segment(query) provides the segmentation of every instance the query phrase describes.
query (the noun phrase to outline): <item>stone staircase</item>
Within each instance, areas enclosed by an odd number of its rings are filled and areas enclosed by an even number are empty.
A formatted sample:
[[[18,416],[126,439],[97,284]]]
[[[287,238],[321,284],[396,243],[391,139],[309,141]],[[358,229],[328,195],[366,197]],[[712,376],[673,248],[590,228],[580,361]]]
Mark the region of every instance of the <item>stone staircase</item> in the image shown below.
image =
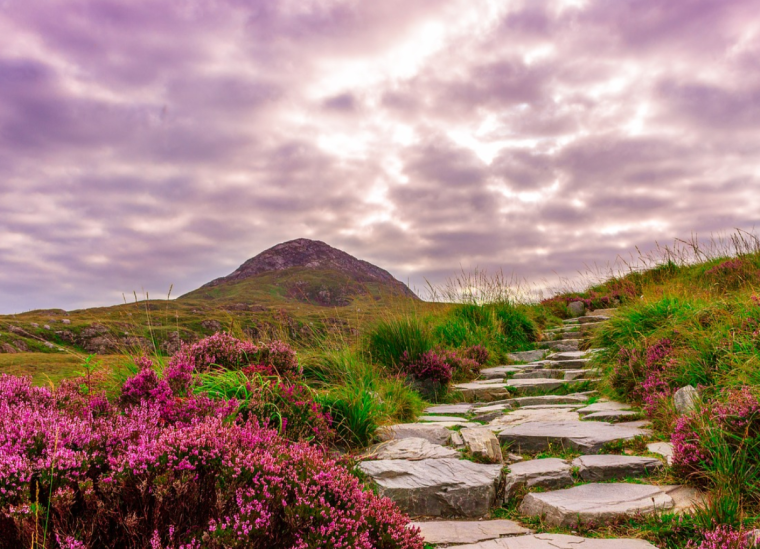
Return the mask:
[[[667,454],[661,443],[650,445],[650,456],[600,454],[605,445],[648,435],[647,423],[625,404],[596,399],[597,372],[589,364],[595,349],[580,350],[590,334],[615,312],[608,309],[564,322],[563,326],[546,332],[550,340],[539,344],[539,350],[511,354],[514,364],[484,369],[479,380],[453,386],[464,402],[429,407],[416,423],[390,426],[380,430],[382,442],[369,450],[358,467],[375,482],[380,493],[394,500],[415,519],[427,544],[464,549],[552,549],[561,548],[606,549],[650,549],[655,547],[646,541],[633,539],[593,539],[561,534],[536,534],[512,520],[487,520],[491,510],[522,496],[518,511],[523,517],[542,517],[544,526],[572,528],[581,523],[601,523],[623,515],[688,510],[699,496],[691,488],[623,482],[627,479],[650,476],[665,466],[664,460],[651,456],[651,452]],[[572,461],[558,458],[526,459],[522,456],[559,449],[582,454]],[[562,387],[567,394],[550,394]],[[502,445],[508,449],[506,465]]]

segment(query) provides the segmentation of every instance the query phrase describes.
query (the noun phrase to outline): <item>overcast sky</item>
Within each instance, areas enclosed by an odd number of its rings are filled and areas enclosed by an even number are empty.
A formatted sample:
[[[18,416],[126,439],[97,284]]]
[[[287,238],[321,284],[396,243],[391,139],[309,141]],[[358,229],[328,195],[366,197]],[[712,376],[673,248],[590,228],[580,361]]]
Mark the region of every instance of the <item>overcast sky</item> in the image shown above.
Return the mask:
[[[421,287],[425,278],[437,282],[461,268],[499,268],[534,281],[572,275],[588,264],[603,264],[639,247],[690,235],[753,227],[760,216],[760,17],[757,0],[381,0],[0,0],[0,314],[49,307],[76,308],[121,302],[122,292],[183,293],[233,270],[246,259],[281,241],[302,237],[321,240],[389,270],[395,277]]]

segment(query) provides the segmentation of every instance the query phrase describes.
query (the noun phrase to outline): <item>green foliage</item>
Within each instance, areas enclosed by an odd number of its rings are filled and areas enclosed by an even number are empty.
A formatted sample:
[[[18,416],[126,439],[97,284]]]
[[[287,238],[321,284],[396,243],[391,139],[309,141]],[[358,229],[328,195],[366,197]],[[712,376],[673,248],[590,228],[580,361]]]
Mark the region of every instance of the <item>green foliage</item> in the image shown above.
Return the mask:
[[[415,315],[402,315],[397,317],[381,320],[369,329],[366,335],[367,351],[374,361],[385,366],[397,368],[404,352],[408,353],[409,360],[414,361],[419,359],[421,355],[433,349],[436,343],[429,325],[427,322]]]

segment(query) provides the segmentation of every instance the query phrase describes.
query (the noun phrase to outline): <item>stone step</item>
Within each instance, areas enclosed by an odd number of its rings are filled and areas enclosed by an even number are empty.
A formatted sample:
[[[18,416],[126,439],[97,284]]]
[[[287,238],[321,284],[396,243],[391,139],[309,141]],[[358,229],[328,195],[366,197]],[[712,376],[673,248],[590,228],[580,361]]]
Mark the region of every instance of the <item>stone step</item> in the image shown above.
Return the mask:
[[[579,346],[582,340],[578,339],[566,339],[568,340],[548,341],[543,341],[538,343],[537,346],[543,349],[548,349],[560,352],[575,351],[579,351]]]
[[[569,319],[565,319],[562,321],[564,325],[572,325],[579,324],[579,319],[577,318],[573,318]]]
[[[612,423],[616,423],[630,421],[634,421],[641,418],[640,412],[621,410],[610,410],[608,411],[601,411],[588,414],[583,417],[583,421],[603,421]]]
[[[505,477],[505,486],[504,501],[506,502],[516,494],[520,489],[529,488],[542,488],[552,490],[568,487],[574,484],[571,465],[564,460],[557,458],[548,458],[523,461],[509,465],[509,471]]]
[[[511,444],[511,451],[519,453],[545,451],[551,444],[566,448],[573,448],[588,454],[598,454],[606,443],[631,439],[637,436],[649,435],[651,431],[635,427],[630,427],[623,424],[613,424],[602,422],[578,422],[532,422],[511,426],[499,432],[498,437],[502,444],[507,443]]]
[[[589,349],[581,351],[580,350],[570,351],[561,351],[555,352],[547,356],[544,360],[555,361],[575,360],[580,359],[589,358],[599,350],[593,349]]]
[[[410,423],[406,424],[399,424],[379,427],[376,432],[379,441],[399,440],[407,438],[422,438],[434,444],[445,445],[449,443],[451,437],[452,431],[441,425],[430,423]]]
[[[590,314],[594,316],[604,316],[609,318],[610,317],[614,316],[618,309],[614,308],[608,308],[606,309],[597,309],[591,312]]]
[[[524,351],[520,352],[509,353],[507,356],[508,359],[513,362],[531,362],[535,360],[539,360],[543,358],[548,353],[544,350],[539,350]]]
[[[514,366],[499,366],[482,369],[480,372],[480,377],[484,379],[503,379],[509,374],[516,372],[521,372],[526,368]]]
[[[583,417],[587,415],[599,412],[618,411],[630,410],[630,405],[612,401],[600,401],[585,407],[578,410],[579,415]]]
[[[440,414],[444,415],[449,414],[458,414],[465,415],[471,412],[474,407],[472,404],[443,404],[445,405],[440,405],[429,407],[424,410],[424,414]]]
[[[530,493],[525,496],[519,508],[520,513],[527,516],[542,517],[542,522],[551,527],[565,527],[572,528],[584,523],[603,524],[624,516],[637,515],[647,515],[675,508],[675,503],[672,497],[656,486],[624,483],[592,483],[555,491],[540,493]]]
[[[604,316],[586,315],[588,316],[580,317],[577,319],[580,325],[594,323],[602,323],[608,321],[610,317]]]
[[[410,526],[419,528],[421,536],[426,543],[434,545],[469,544],[487,540],[492,540],[508,536],[531,534],[531,530],[527,529],[512,521],[503,520],[461,521],[440,521],[412,522]]]
[[[639,539],[613,539],[585,538],[572,535],[543,533],[539,534],[502,538],[473,544],[457,545],[452,545],[447,549],[657,549],[652,543]]]
[[[392,460],[406,460],[417,461],[427,459],[438,459],[453,458],[458,459],[461,455],[455,450],[438,444],[434,444],[422,438],[404,438],[406,439],[392,440],[371,446],[361,457],[364,460],[369,459]]]
[[[398,504],[402,511],[412,516],[478,518],[486,515],[497,499],[497,491],[502,475],[502,465],[478,464],[467,460],[447,459],[430,459],[417,461],[393,460],[364,461],[358,465],[361,471],[369,477],[376,486],[380,495],[388,497]]]
[[[540,362],[534,363],[537,367],[542,366],[540,367],[551,369],[578,369],[586,367],[590,363],[590,359],[580,358],[579,359],[559,360],[544,360]]]
[[[576,468],[581,479],[588,482],[598,482],[648,476],[658,471],[664,467],[663,462],[656,458],[620,455],[586,455],[572,460],[572,466]]]
[[[541,406],[552,405],[583,404],[588,400],[589,396],[582,394],[575,393],[567,395],[548,395],[521,397],[504,400],[505,402],[515,407]]]

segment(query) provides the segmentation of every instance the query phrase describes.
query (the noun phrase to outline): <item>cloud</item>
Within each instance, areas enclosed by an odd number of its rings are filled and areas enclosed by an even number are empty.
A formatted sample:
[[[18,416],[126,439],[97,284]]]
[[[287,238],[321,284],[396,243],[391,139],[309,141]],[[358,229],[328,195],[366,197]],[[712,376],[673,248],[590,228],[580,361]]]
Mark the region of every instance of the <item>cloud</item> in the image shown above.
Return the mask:
[[[471,3],[461,0],[362,2],[355,0],[201,0],[189,3],[106,0],[0,2],[0,293],[0,314],[40,308],[117,303],[133,290],[162,294],[174,283],[176,296],[233,270],[246,259],[283,240],[301,237],[320,239],[383,267],[418,288],[474,266],[505,270],[537,282],[575,276],[588,265],[604,264],[633,249],[683,236],[756,226],[759,203],[760,32],[751,0],[670,2],[639,0],[568,2],[554,0]]]

